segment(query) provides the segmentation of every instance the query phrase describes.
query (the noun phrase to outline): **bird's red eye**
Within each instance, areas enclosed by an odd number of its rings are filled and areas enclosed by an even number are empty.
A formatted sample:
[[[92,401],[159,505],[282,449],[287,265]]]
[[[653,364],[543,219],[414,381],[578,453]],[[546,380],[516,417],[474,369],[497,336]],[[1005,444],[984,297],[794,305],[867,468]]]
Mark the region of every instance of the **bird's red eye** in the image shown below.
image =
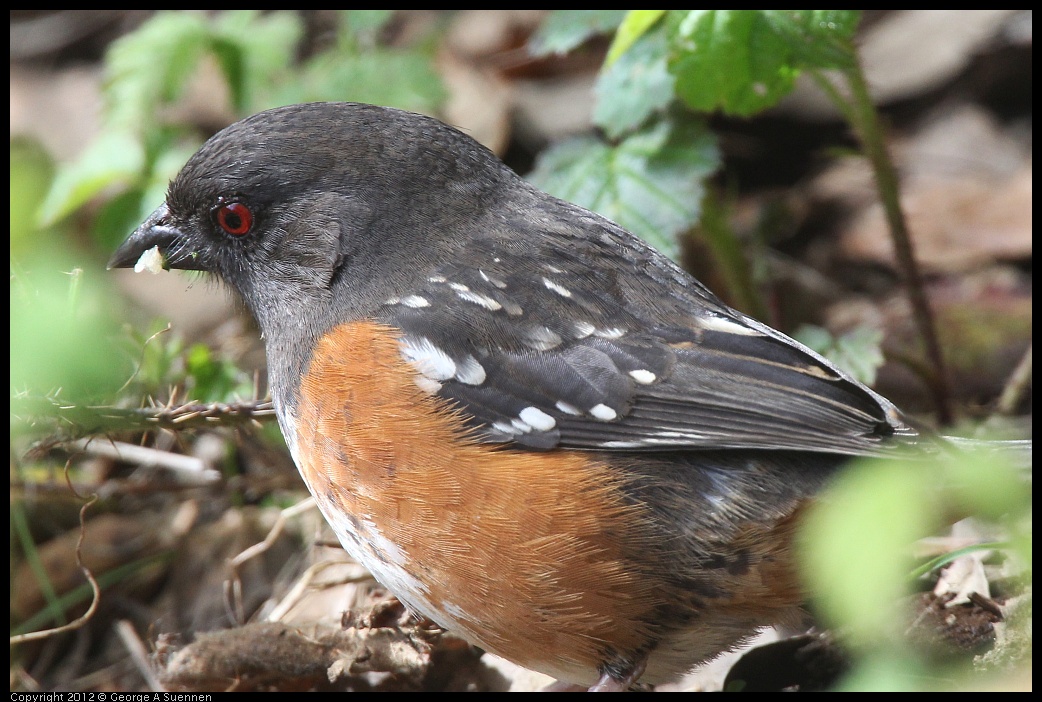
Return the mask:
[[[253,224],[253,214],[249,207],[240,202],[233,201],[221,203],[216,209],[215,214],[217,223],[228,234],[239,237],[247,234],[251,231]]]

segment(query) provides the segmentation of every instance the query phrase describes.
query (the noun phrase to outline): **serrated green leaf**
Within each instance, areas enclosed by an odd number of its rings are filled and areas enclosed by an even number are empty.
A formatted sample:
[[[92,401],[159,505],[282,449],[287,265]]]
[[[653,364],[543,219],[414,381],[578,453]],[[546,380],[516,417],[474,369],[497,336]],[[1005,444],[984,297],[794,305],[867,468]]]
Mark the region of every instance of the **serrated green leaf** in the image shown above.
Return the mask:
[[[292,94],[297,97],[292,102],[331,100],[343,100],[376,104],[430,114],[434,112],[447,95],[439,76],[432,69],[429,59],[422,54],[384,50],[373,50],[359,55],[326,54],[316,58],[305,70],[303,80],[294,86],[288,86],[290,93],[282,92],[283,99]]]
[[[763,16],[773,30],[787,41],[793,53],[792,63],[800,68],[845,69],[852,65],[854,58],[851,42],[860,19],[860,12],[855,10],[763,10]]]
[[[235,108],[241,112],[252,112],[272,106],[266,102],[275,85],[293,66],[296,50],[304,30],[300,17],[294,13],[284,12],[261,14],[255,11],[236,11],[223,13],[214,24],[211,47],[228,82]]]
[[[536,32],[529,44],[529,51],[536,56],[542,56],[550,54],[564,54],[576,48],[590,38],[599,34],[605,34],[614,30],[622,23],[627,13],[625,10],[558,10],[551,13]]]
[[[855,11],[725,10],[689,10],[676,24],[670,68],[677,79],[677,93],[691,108],[702,111],[721,110],[730,114],[749,115],[773,105],[791,90],[800,71],[807,68],[848,68],[854,59],[850,40],[860,15]]]
[[[140,176],[145,164],[144,149],[136,136],[124,131],[110,131],[104,133],[90,145],[78,160],[61,168],[53,182],[50,190],[38,212],[38,220],[41,226],[48,226],[58,221],[106,189],[132,185]]]
[[[673,99],[674,79],[667,66],[668,43],[665,33],[657,31],[646,35],[617,61],[601,71],[595,87],[596,101],[593,112],[593,122],[603,128],[610,138],[615,138],[642,125],[653,113],[664,109]]]
[[[111,45],[106,55],[106,77],[104,91],[106,102],[106,122],[111,127],[128,130],[141,130],[154,122],[153,116],[159,107],[179,96],[188,78],[195,69],[208,43],[209,30],[207,17],[201,13],[183,12],[162,12],[149,19],[136,30],[122,37]]]
[[[616,32],[616,33],[605,60],[605,67],[609,67],[654,25],[664,14],[666,10],[630,10]]]
[[[770,106],[792,89],[797,72],[788,62],[791,52],[786,42],[772,29],[760,12],[745,10],[699,10],[689,12],[680,24],[669,67],[676,78],[676,92],[692,109],[707,112],[719,109],[731,114],[748,115]]]
[[[674,123],[670,121],[662,121],[613,147],[588,136],[562,143],[544,152],[529,178],[538,186],[550,193],[602,214],[645,240],[675,260],[680,254],[676,236],[691,227],[698,219],[704,179],[718,167],[718,155],[713,137],[701,122]]]

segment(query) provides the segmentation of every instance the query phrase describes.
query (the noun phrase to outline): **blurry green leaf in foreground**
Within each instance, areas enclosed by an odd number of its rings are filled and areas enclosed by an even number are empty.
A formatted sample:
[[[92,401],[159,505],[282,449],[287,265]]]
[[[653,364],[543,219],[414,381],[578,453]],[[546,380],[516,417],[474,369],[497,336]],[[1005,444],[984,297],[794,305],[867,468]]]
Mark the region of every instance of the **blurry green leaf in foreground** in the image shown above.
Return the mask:
[[[105,190],[128,187],[139,179],[145,166],[145,152],[138,138],[128,132],[112,131],[104,133],[88,147],[78,160],[61,169],[40,209],[40,224],[48,226],[60,220]]]
[[[808,513],[803,530],[806,540],[802,553],[806,572],[814,592],[822,595],[821,608],[830,624],[840,623],[855,642],[877,643],[898,635],[905,618],[900,612],[898,603],[908,590],[907,575],[911,569],[910,546],[916,540],[929,534],[936,517],[936,506],[927,496],[934,473],[912,459],[895,459],[884,461],[857,461],[844,470]]]
[[[10,284],[11,392],[28,391],[35,394],[51,394],[60,391],[59,397],[75,401],[86,402],[114,393],[130,373],[129,364],[118,362],[122,357],[112,347],[117,326],[112,319],[111,293],[97,277],[104,274],[103,270],[75,270],[62,264],[57,258],[42,257],[33,261],[30,267],[13,270]]]
[[[911,590],[912,543],[946,529],[949,523],[970,515],[995,523],[1011,546],[1009,554],[1030,569],[1031,547],[1031,496],[1026,476],[1013,467],[1006,453],[982,446],[941,453],[930,457],[912,456],[883,460],[858,460],[843,470],[807,512],[800,531],[802,569],[818,613],[825,624],[841,633],[846,646],[877,661],[882,654],[908,659],[916,655],[905,647],[903,634],[910,621],[902,605]],[[880,679],[857,669],[851,679],[851,685],[866,684],[855,682]],[[921,672],[917,685],[924,688],[944,684],[938,680],[931,681]],[[894,685],[908,686],[907,671],[896,676]]]
[[[718,155],[713,137],[701,122],[687,121],[680,123],[664,120],[612,146],[591,137],[578,138],[558,144],[542,154],[530,178],[540,188],[556,196],[595,211],[645,239],[650,244],[674,259],[679,255],[678,234],[687,230],[698,220],[705,179],[718,167]]]
[[[10,148],[10,249],[12,258],[32,251],[38,244],[37,235],[39,231],[36,225],[36,213],[51,183],[54,172],[54,163],[43,147],[38,142],[24,138],[11,139]]]
[[[53,168],[47,155],[33,142],[17,140],[11,143],[11,224],[9,285],[10,303],[10,392],[27,391],[41,395],[59,391],[64,399],[86,399],[113,392],[125,379],[128,368],[113,360],[121,357],[112,347],[111,293],[100,269],[78,270],[83,263],[59,227],[40,228],[36,214],[51,183]]]

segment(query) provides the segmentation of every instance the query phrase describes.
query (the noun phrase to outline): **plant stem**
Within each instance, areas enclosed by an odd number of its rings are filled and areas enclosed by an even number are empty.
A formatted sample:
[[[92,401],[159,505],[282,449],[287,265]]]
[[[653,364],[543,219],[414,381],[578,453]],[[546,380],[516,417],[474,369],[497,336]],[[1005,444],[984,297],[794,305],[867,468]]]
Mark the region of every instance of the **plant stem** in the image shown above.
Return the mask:
[[[853,63],[850,69],[843,72],[849,85],[850,99],[845,99],[828,80],[817,71],[811,72],[814,78],[851,124],[872,167],[878,191],[890,231],[899,268],[903,273],[917,327],[922,338],[932,372],[930,386],[940,423],[949,424],[953,418],[947,370],[936,330],[935,320],[926,295],[921,271],[915,256],[905,217],[900,205],[898,176],[885,144],[883,127],[871,98],[860,63],[852,48]]]

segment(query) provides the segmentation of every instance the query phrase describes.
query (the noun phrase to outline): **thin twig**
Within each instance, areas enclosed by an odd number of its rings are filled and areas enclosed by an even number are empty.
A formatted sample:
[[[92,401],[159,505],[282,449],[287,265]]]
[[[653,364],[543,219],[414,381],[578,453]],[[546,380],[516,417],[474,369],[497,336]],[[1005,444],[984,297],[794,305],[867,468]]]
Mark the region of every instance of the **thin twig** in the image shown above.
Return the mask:
[[[86,535],[85,516],[88,509],[99,499],[96,494],[91,496],[81,508],[79,514],[80,530],[75,551],[77,564],[90,585],[93,594],[91,603],[85,613],[75,620],[65,625],[49,629],[11,636],[10,641],[11,645],[48,638],[64,632],[71,631],[81,628],[92,619],[97,610],[101,592],[100,587],[89,568],[82,561],[82,546]],[[75,493],[70,481],[69,489]],[[66,469],[66,475],[68,480],[68,463]]]
[[[871,98],[859,60],[855,62],[853,68],[846,73],[858,117],[854,125],[867,157],[872,165],[877,187],[889,227],[899,267],[903,272],[914,316],[930,362],[935,380],[931,385],[940,423],[946,425],[951,423],[953,416],[947,370],[937,333],[935,319],[926,294],[923,279],[905,217],[899,201],[899,181],[896,169],[887,151],[879,117]]]
[[[899,268],[903,274],[915,320],[930,362],[930,378],[928,382],[941,424],[949,424],[953,416],[948,374],[936,329],[936,323],[926,295],[922,276],[899,198],[899,181],[897,172],[886,148],[882,125],[868,89],[860,63],[852,49],[852,67],[841,74],[846,78],[850,93],[849,100],[821,73],[815,70],[809,72],[817,84],[841,111],[856,133],[865,156],[871,164],[879,196],[888,224]]]
[[[167,690],[158,679],[149,660],[148,654],[144,645],[133,626],[128,620],[119,620],[115,625],[115,629],[121,641],[128,652],[132,661],[148,685],[151,692],[164,692]]]
[[[159,429],[181,430],[204,427],[236,426],[246,423],[255,424],[275,418],[273,403],[269,400],[203,404],[193,403],[171,406],[154,406],[132,409],[109,406],[89,406],[63,402],[54,397],[40,397],[18,396],[11,399],[11,433],[32,431],[38,435],[47,431],[61,434],[63,439],[52,441],[58,443],[71,439],[118,431],[153,431]]]
[[[103,438],[93,437],[69,442],[66,447],[92,455],[111,458],[120,461],[145,466],[157,466],[167,469],[177,476],[179,484],[185,482],[200,485],[209,485],[222,479],[220,472],[206,466],[205,462],[195,457],[123,442],[110,441]]]
[[[1033,345],[1029,345],[1026,351],[1010,376],[996,404],[995,413],[1002,416],[1012,416],[1021,403],[1028,389],[1031,385],[1032,375],[1032,349]]]

